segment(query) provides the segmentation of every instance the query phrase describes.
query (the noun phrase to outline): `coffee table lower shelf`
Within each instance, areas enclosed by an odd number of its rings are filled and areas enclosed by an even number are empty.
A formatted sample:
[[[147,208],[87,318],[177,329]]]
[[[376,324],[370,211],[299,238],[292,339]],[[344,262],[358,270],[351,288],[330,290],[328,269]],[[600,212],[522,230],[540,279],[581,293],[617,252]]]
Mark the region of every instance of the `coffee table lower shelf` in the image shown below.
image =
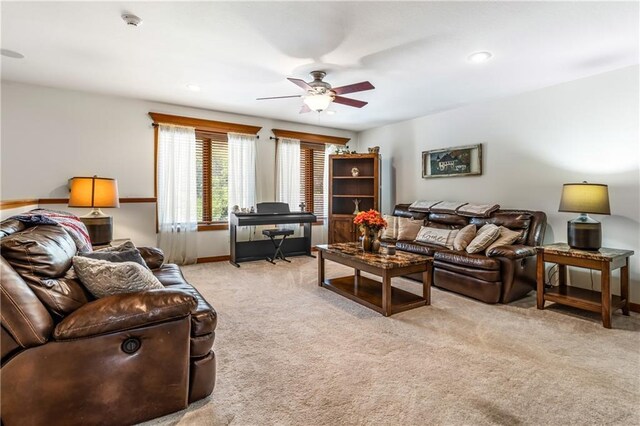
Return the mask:
[[[340,295],[378,312],[384,314],[382,299],[382,283],[362,276],[357,277],[357,283],[355,276],[346,276],[341,278],[326,279],[323,281],[322,286]],[[401,312],[419,307],[427,304],[426,299],[417,295],[392,286],[391,289],[391,314]]]

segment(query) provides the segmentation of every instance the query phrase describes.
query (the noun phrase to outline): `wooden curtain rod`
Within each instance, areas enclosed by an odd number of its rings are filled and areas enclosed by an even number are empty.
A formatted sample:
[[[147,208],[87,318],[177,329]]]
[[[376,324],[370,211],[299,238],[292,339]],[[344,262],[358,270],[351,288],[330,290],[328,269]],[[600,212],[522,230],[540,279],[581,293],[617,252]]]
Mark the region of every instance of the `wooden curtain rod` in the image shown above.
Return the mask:
[[[152,127],[156,128],[160,126],[159,125],[158,123],[152,123]],[[258,139],[260,138],[260,136],[256,134],[257,135],[251,135],[254,136]],[[216,132],[219,133],[235,133],[233,132]]]

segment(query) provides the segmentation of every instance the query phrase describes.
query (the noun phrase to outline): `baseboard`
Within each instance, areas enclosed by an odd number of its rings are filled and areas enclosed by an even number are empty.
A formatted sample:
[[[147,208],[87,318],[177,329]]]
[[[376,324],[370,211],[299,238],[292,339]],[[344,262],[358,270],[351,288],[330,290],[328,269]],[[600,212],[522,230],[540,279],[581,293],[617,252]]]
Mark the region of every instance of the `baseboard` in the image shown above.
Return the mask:
[[[224,255],[220,256],[215,256],[198,258],[197,261],[198,264],[203,263],[207,263],[218,262],[227,261],[231,258],[230,257],[229,255]]]
[[[635,313],[640,313],[640,304],[634,303],[630,303],[630,311],[637,312]]]

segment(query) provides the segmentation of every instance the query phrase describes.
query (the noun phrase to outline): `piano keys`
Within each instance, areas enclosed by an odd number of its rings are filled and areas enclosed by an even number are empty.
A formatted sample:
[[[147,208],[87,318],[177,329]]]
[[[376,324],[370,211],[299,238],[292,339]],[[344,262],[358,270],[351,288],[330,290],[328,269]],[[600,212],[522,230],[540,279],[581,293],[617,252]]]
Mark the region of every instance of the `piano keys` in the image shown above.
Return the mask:
[[[288,237],[283,244],[282,249],[286,257],[304,255],[315,257],[311,253],[311,246],[312,224],[318,220],[312,212],[290,212],[287,203],[258,203],[256,213],[231,213],[230,218],[230,263],[239,268],[239,262],[258,260],[264,260],[273,254],[274,250],[272,242],[268,239],[261,238],[250,241],[238,241],[238,227],[249,226],[296,224],[303,224],[303,237]]]

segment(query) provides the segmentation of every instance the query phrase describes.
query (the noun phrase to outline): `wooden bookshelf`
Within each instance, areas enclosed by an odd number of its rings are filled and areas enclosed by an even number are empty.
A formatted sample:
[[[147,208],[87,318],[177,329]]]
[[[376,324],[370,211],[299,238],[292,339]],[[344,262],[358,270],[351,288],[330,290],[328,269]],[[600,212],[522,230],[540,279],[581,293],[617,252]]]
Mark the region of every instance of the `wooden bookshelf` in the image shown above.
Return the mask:
[[[379,180],[380,159],[379,154],[345,154],[343,155],[330,155],[329,162],[329,243],[335,243],[357,241],[359,232],[353,223],[355,206],[354,199],[360,199],[359,211],[372,209],[379,210],[380,189]],[[352,170],[355,167],[359,169],[359,176],[352,176]]]

